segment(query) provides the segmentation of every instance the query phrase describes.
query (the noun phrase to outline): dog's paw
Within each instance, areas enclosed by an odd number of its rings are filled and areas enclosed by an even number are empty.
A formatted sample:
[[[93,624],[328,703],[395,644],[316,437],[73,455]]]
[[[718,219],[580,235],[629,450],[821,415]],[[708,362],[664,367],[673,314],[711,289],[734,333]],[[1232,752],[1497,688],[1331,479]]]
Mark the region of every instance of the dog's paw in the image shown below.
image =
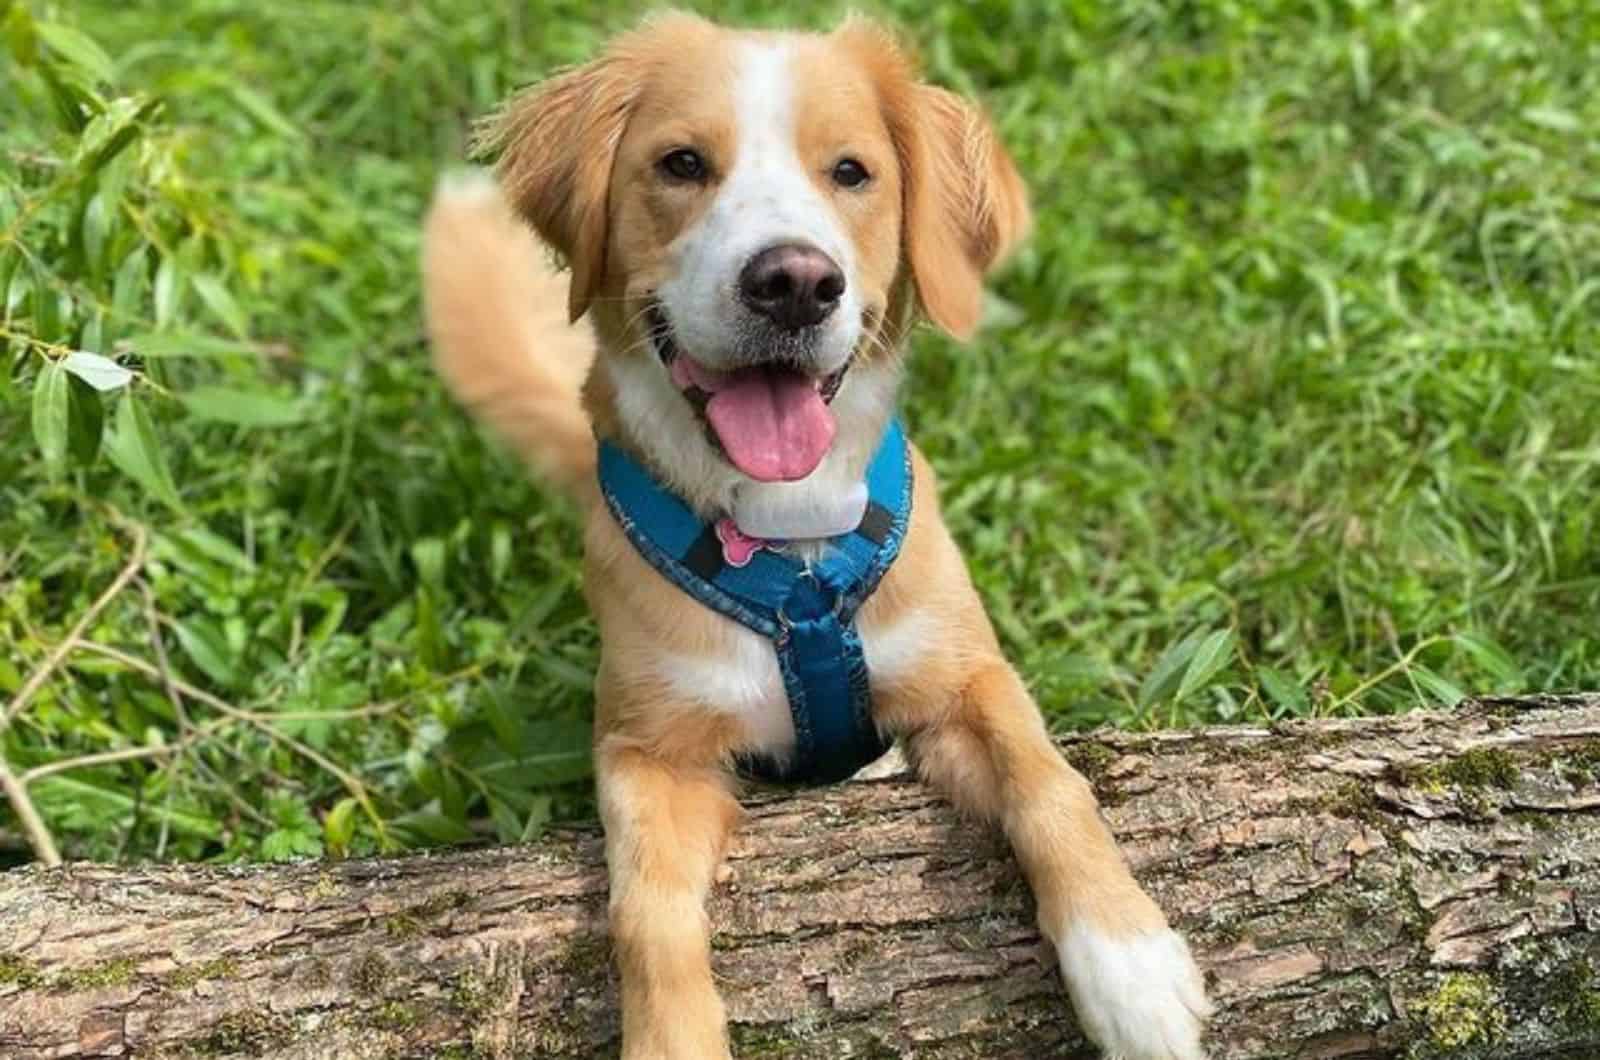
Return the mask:
[[[1081,922],[1063,934],[1058,949],[1063,976],[1083,1030],[1104,1050],[1107,1060],[1204,1060],[1201,1036],[1204,1021],[1211,1013],[1202,977],[1182,937],[1169,929],[1119,939],[1110,937]]]

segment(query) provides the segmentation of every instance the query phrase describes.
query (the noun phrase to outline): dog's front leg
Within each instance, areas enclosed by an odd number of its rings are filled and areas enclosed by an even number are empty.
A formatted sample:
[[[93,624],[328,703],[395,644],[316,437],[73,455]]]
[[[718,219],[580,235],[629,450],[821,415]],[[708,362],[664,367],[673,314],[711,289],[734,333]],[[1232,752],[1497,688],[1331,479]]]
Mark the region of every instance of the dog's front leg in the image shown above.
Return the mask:
[[[715,1060],[729,1056],[723,1007],[713,984],[705,900],[739,810],[718,769],[671,765],[653,754],[618,741],[600,741],[596,763],[610,886],[610,928],[621,977],[624,1060]]]
[[[983,658],[971,668],[951,713],[909,734],[906,747],[923,776],[963,808],[1002,826],[1036,895],[1041,931],[1057,950],[1063,975],[1083,1028],[1110,1056],[1131,1060],[1196,1060],[1204,1056],[1200,1043],[1202,1021],[1209,1012],[1203,982],[1182,938],[1170,929],[1161,911],[1133,878],[1101,817],[1090,784],[1064,761],[1050,741],[1039,712],[1013,669],[1000,658]]]

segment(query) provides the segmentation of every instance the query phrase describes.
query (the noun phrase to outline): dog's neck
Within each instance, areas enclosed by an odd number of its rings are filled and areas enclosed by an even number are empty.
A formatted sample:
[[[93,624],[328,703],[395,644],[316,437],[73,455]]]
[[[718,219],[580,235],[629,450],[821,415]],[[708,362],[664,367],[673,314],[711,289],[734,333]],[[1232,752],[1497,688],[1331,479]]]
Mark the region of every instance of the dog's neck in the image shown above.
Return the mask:
[[[797,542],[832,537],[858,526],[867,502],[866,471],[892,415],[900,374],[899,358],[880,357],[852,367],[831,406],[837,420],[836,442],[816,470],[801,481],[760,483],[735,470],[707,439],[701,423],[657,363],[643,356],[602,358],[597,370],[605,373],[612,416],[596,419],[602,430],[644,462],[666,486],[708,522],[729,515],[748,536]]]

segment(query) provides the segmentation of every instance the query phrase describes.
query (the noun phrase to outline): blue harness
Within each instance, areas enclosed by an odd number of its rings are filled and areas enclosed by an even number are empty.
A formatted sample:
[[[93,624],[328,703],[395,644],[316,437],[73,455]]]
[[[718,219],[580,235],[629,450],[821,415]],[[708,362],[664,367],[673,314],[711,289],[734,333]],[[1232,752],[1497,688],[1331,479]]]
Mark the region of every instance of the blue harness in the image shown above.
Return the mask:
[[[908,447],[900,423],[892,420],[866,474],[869,499],[863,519],[854,531],[832,538],[823,557],[809,565],[783,551],[764,549],[732,554],[716,523],[705,522],[620,448],[602,440],[599,450],[599,480],[608,508],[639,553],[665,577],[705,605],[772,640],[797,734],[794,752],[785,764],[763,755],[740,759],[740,769],[761,779],[784,783],[828,783],[842,780],[879,757],[890,747],[872,722],[868,672],[854,616],[897,556],[909,520],[912,488]]]

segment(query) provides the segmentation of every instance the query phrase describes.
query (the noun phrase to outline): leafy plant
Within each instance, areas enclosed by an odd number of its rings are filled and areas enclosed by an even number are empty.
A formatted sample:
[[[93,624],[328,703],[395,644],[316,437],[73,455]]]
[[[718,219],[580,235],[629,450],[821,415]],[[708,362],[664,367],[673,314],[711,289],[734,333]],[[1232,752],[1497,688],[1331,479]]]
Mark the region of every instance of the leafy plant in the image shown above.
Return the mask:
[[[1401,710],[1491,691],[1600,685],[1600,482],[1595,129],[1600,127],[1600,11],[1578,0],[1452,4],[885,2],[943,84],[984,96],[1028,179],[1039,215],[1033,237],[996,281],[983,336],[969,348],[919,333],[906,405],[916,438],[940,473],[942,503],[1004,642],[1057,724],[1178,724]],[[431,376],[421,342],[414,267],[419,219],[439,170],[459,161],[466,125],[516,86],[585,55],[633,16],[632,4],[382,4],[0,0],[0,500],[0,761],[24,779],[44,825],[69,856],[234,859],[348,854],[467,839],[521,840],[589,812],[588,718],[597,648],[578,588],[573,513],[477,437]],[[714,13],[765,25],[830,22],[837,12],[746,1]],[[0,807],[0,859],[27,857],[23,823]]]

